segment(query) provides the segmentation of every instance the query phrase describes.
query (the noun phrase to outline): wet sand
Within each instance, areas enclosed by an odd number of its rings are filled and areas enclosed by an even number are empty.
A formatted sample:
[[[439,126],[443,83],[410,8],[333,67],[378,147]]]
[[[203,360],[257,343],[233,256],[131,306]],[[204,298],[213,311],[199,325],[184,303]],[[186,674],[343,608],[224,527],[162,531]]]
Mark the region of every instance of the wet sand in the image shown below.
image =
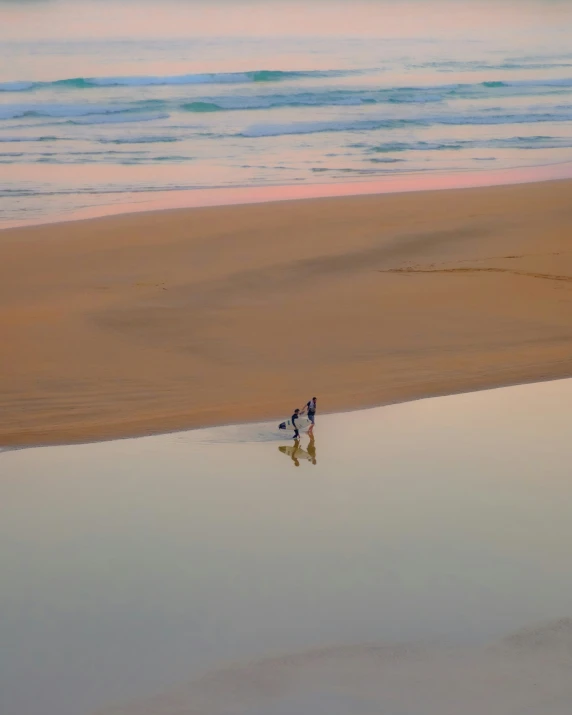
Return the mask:
[[[373,712],[390,712],[430,715],[480,715],[484,712],[505,715],[515,712],[542,712],[548,715],[568,715],[572,688],[564,673],[571,666],[572,620],[564,619],[515,632],[484,648],[467,649],[375,644],[317,649],[218,670],[187,684],[171,688],[156,696],[101,711],[96,715],[170,715],[174,712],[195,712],[207,715],[226,715],[229,711],[253,715],[286,715],[293,712],[320,715],[369,715]]]
[[[0,445],[18,445],[86,441],[285,416],[313,394],[319,395],[321,411],[335,411],[495,386],[572,376],[572,255],[569,249],[572,225],[572,180],[532,184],[159,211],[0,231]]]
[[[0,541],[2,633],[0,688],[3,715],[230,715],[460,715],[569,715],[572,695],[572,571],[566,568],[572,537],[570,476],[572,379],[437,398],[320,417],[313,446],[305,434],[296,454],[274,423],[218,427],[131,440],[0,451]]]

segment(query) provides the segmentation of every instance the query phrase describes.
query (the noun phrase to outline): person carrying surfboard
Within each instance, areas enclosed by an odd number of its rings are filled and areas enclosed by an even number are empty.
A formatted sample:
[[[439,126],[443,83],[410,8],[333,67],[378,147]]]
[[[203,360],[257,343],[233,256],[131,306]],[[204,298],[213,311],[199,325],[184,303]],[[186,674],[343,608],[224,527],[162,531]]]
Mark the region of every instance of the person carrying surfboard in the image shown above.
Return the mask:
[[[296,440],[300,440],[300,437],[297,420],[298,420],[300,416],[300,412],[299,408],[296,408],[291,418],[291,420],[292,426],[294,430],[294,434],[293,438]]]
[[[302,413],[306,412],[308,419],[311,423],[311,425],[308,431],[311,436],[313,435],[313,430],[315,423],[315,415],[317,408],[317,398],[314,396],[306,405],[303,410]]]

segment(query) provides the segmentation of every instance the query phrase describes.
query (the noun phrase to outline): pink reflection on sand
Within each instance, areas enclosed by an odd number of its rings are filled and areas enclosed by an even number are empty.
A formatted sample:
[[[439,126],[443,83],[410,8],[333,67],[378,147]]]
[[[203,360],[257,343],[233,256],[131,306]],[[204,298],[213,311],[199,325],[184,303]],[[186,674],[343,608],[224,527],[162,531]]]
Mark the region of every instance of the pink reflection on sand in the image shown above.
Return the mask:
[[[197,189],[129,194],[125,194],[125,201],[119,205],[87,207],[76,212],[44,217],[35,221],[25,220],[4,223],[2,228],[90,219],[104,216],[162,210],[308,199],[319,198],[469,188],[567,179],[572,178],[572,162],[551,165],[487,171],[423,175],[415,174],[383,177],[374,181],[341,183]]]

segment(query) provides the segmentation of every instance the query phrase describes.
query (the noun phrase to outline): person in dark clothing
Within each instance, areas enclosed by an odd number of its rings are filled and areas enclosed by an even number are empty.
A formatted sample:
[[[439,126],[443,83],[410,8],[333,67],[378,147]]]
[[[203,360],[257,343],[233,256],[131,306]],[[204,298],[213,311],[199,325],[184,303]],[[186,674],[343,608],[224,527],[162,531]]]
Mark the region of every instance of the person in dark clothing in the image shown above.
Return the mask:
[[[294,434],[293,438],[297,441],[300,437],[300,436],[298,428],[298,422],[297,422],[300,416],[300,409],[296,408],[291,418],[292,425],[294,429]]]

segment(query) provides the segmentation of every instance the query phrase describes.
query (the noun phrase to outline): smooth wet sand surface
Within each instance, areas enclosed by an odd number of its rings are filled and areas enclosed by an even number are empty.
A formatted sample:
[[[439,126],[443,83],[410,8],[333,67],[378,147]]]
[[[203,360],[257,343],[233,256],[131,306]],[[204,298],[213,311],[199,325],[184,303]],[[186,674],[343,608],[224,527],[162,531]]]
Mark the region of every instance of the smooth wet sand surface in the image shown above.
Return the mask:
[[[117,442],[0,452],[0,632],[0,713],[9,715],[313,715],[570,715],[572,658],[572,572],[568,565],[572,536],[571,425],[572,379],[419,401],[359,412],[319,417],[313,447],[305,434],[297,453],[273,423],[217,428]]]
[[[144,213],[2,231],[0,235],[0,444],[15,445],[83,441],[282,416],[316,393],[323,412],[367,406],[419,397],[572,375],[572,252],[572,181],[555,182],[446,191],[338,198]]]

